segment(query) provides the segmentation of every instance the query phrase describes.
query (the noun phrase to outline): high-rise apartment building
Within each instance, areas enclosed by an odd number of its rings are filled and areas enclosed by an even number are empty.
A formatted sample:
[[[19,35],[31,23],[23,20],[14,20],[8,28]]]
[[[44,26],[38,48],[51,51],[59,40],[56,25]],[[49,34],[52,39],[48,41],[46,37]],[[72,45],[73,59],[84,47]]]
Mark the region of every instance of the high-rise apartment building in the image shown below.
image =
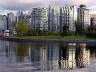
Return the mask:
[[[0,31],[6,30],[7,28],[7,16],[3,15],[0,15]]]
[[[67,25],[69,27],[69,31],[75,31],[74,17],[74,6],[71,6],[67,5],[63,7],[49,7],[48,14],[48,30],[51,32],[62,32],[63,30],[64,25]]]
[[[11,31],[13,30],[16,25],[16,18],[14,14],[12,13],[8,13],[7,15],[7,19],[8,23],[7,21],[8,24],[7,29]]]
[[[79,26],[80,27],[76,29],[81,29],[83,33],[85,29],[86,31],[86,29],[90,24],[90,18],[89,9],[87,9],[85,5],[80,5],[79,9],[78,7],[77,16],[77,23]]]
[[[75,30],[74,16],[74,6],[66,5],[65,6],[60,8],[60,32],[62,32],[65,25],[68,26],[69,31],[70,31],[74,32]]]
[[[51,32],[59,32],[60,26],[59,27],[60,23],[60,8],[58,7],[49,7],[48,12],[48,31]]]
[[[31,15],[32,19],[31,22],[33,23],[31,25],[32,29],[37,30],[37,29],[42,30],[46,30],[44,31],[48,30],[48,12],[47,8],[33,8],[32,13],[32,17]]]
[[[16,22],[17,22],[22,19],[24,18],[23,13],[22,11],[18,11],[16,15]]]

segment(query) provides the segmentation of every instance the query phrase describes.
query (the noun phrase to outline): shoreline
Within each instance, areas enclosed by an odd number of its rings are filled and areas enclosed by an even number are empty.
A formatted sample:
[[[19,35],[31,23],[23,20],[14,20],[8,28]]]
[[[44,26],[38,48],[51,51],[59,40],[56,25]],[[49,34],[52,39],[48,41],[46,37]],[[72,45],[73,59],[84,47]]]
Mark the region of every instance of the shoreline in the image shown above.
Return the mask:
[[[55,39],[48,38],[50,39],[46,38],[41,39],[43,38],[39,38],[35,37],[37,38],[33,38],[21,37],[0,37],[0,40],[10,41],[19,42],[60,42],[73,43],[86,43],[95,42],[96,44],[96,39],[62,39],[64,38],[59,39],[53,38]]]

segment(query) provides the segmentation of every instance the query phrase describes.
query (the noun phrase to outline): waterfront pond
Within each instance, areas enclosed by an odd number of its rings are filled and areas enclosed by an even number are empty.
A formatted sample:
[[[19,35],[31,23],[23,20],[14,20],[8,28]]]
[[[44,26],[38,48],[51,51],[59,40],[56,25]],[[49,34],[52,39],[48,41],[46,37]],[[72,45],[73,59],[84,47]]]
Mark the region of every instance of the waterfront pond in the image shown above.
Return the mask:
[[[0,41],[0,72],[96,72],[96,46],[94,42],[94,44],[88,43],[90,44],[84,43],[69,43],[63,42],[65,43],[61,42],[18,42],[4,41]]]

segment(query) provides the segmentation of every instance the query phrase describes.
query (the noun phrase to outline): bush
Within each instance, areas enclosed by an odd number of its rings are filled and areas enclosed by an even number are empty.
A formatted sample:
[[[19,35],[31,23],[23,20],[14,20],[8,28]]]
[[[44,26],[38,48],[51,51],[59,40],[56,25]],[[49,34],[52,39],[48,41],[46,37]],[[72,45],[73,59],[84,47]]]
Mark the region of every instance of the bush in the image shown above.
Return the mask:
[[[29,29],[27,33],[28,36],[33,36],[34,32],[33,34],[33,30]]]
[[[43,30],[33,30],[29,29],[28,33],[27,31],[27,36],[47,36],[48,34],[48,32]]]
[[[51,36],[59,36],[59,33],[57,32],[48,32],[48,35]]]
[[[59,36],[75,36],[75,32],[67,32],[67,34],[63,32],[59,34],[61,35]]]
[[[96,32],[87,32],[86,35],[87,37],[92,38],[96,38]]]

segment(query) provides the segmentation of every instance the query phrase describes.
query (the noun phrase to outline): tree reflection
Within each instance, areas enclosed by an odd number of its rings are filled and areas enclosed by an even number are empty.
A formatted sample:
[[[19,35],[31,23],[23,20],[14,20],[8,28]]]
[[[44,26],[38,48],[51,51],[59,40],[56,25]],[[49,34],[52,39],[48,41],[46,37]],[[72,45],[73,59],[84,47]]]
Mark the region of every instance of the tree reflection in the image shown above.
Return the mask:
[[[68,45],[63,45],[65,46],[60,46],[59,54],[59,58],[61,61],[63,57],[63,60],[67,60],[68,58]]]
[[[59,59],[58,64],[60,69],[65,67],[65,69],[68,65],[68,45],[62,45],[64,46],[60,45],[59,54]]]
[[[83,48],[80,47],[80,44],[77,44],[76,47],[75,57],[76,61],[76,65],[79,69],[80,68],[84,67],[83,60]]]
[[[96,57],[96,46],[94,45],[87,45],[87,47],[86,48],[90,50],[90,53],[91,57]]]
[[[24,44],[17,44],[16,49],[17,47],[17,52],[16,50],[17,56],[19,58],[16,58],[20,61],[23,61],[25,56],[28,56],[28,45]]]

